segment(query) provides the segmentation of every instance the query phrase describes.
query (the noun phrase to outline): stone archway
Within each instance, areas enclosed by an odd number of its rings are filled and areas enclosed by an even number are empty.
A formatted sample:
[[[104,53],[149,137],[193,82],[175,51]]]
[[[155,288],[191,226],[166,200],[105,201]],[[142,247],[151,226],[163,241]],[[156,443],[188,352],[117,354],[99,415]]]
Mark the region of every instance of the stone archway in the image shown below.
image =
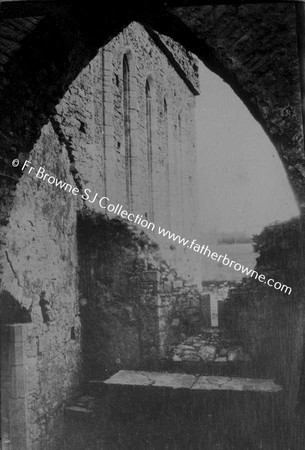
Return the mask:
[[[131,5],[114,18],[112,7],[104,11],[103,18],[96,17],[93,9],[80,10],[67,4],[64,8],[56,10],[45,17],[22,43],[21,49],[4,67],[5,76],[10,82],[2,85],[3,116],[1,120],[3,137],[2,148],[26,152],[31,146],[26,142],[36,138],[40,128],[39,123],[45,123],[48,114],[52,114],[57,101],[68,87],[71,81],[90,60],[100,46],[107,42],[117,32],[133,20],[137,20],[148,27],[167,34],[195,53],[212,70],[222,77],[245,103],[254,116],[263,127],[275,145],[282,159],[297,196],[302,201],[303,190],[302,128],[300,89],[297,47],[296,12],[292,2],[287,4],[278,3],[231,6],[232,5],[168,6],[161,10],[150,6],[144,9]],[[20,119],[20,115],[31,117],[35,122],[31,129]],[[7,117],[7,110],[12,110],[12,120]],[[14,129],[14,138],[10,137],[9,131]],[[285,17],[285,23],[279,22],[279,17]],[[234,35],[228,36],[231,29],[235,30]],[[260,38],[262,45],[256,45]]]
[[[190,15],[185,15],[182,9],[167,9],[164,16],[153,7],[144,12],[142,8],[131,8],[118,14],[113,10],[105,11],[103,17],[94,17],[95,11],[90,8],[86,11],[70,7],[53,13],[42,21],[23,43],[22,47],[4,70],[8,81],[2,90],[3,109],[0,115],[3,170],[1,187],[5,195],[2,199],[1,238],[5,248],[6,231],[16,190],[20,185],[22,172],[12,168],[11,162],[16,156],[22,161],[27,158],[39,137],[48,140],[48,135],[53,137],[49,143],[44,142],[45,148],[50,148],[52,139],[56,140],[56,150],[60,155],[62,146],[65,150],[64,168],[69,177],[77,185],[81,182],[76,169],[72,141],[62,134],[58,120],[53,119],[58,112],[58,102],[69,89],[71,82],[92,59],[99,47],[109,40],[123,26],[136,19],[147,27],[164,32],[173,37],[193,51],[228,82],[240,96],[274,142],[282,157],[296,191],[301,202],[303,191],[303,171],[302,139],[300,128],[299,88],[296,89],[296,96],[290,94],[278,105],[273,101],[282,88],[281,79],[287,78],[292,86],[298,86],[295,62],[297,58],[296,52],[288,52],[290,56],[277,53],[266,64],[267,68],[262,86],[257,84],[257,77],[261,74],[259,65],[255,70],[255,61],[244,61],[243,49],[251,52],[262,15],[275,21],[274,36],[281,30],[275,19],[278,11],[288,19],[283,31],[289,45],[293,46],[297,37],[293,26],[294,14],[292,5],[261,8],[257,6],[240,7],[236,18],[249,26],[251,32],[247,39],[251,42],[247,50],[243,44],[245,36],[235,36],[233,44],[221,27],[225,28],[234,12],[231,7],[202,8],[189,10]],[[276,79],[274,97],[270,97],[268,90],[268,80],[274,76],[274,71],[269,68],[274,60],[284,63],[286,73]],[[197,35],[192,19],[202,22],[203,16],[215,31],[213,35],[208,29],[206,37]],[[74,319],[70,318],[68,328],[71,341],[75,341]],[[41,335],[41,348],[48,348]],[[47,329],[49,320],[44,320],[43,331]],[[47,135],[40,132],[46,123]],[[266,47],[267,54],[270,43],[269,38]],[[79,123],[79,131],[83,130],[83,124]],[[51,303],[53,299],[42,299]],[[75,346],[69,339],[69,346]],[[74,253],[71,259],[75,264]],[[67,329],[64,338],[67,342]],[[184,15],[186,23],[180,18]],[[69,260],[71,254],[64,256]],[[50,337],[56,339],[54,332]],[[61,212],[65,220],[65,211]],[[242,17],[249,17],[248,22]],[[220,26],[215,28],[215,22]]]

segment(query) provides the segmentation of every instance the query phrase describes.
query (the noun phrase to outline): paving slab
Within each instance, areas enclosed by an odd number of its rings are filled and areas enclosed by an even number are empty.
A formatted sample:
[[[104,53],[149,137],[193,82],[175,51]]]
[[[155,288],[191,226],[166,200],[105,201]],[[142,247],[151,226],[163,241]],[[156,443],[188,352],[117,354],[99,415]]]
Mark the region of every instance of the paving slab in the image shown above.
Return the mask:
[[[257,379],[233,377],[215,376],[207,376],[177,373],[140,371],[121,370],[103,383],[110,385],[148,386],[159,387],[166,387],[174,389],[206,390],[235,391],[270,392],[278,392],[282,390],[282,387],[274,383],[273,380],[265,379]]]
[[[277,392],[282,390],[281,386],[275,384],[272,380],[264,379],[255,379],[234,377],[212,376],[200,376],[192,387],[191,390],[215,390],[238,391],[243,391],[266,392]]]
[[[125,370],[121,370],[108,379],[104,381],[104,384],[116,384],[121,385],[144,386],[148,386],[154,383],[147,377],[147,373],[150,373],[148,372],[141,372]]]
[[[190,389],[195,382],[198,376],[186,374],[178,373],[157,372],[141,371],[134,371],[122,370],[117,373],[104,382],[106,384],[113,384],[139,386],[169,387],[174,389],[179,388],[188,388]]]
[[[174,389],[181,388],[186,388],[190,389],[195,382],[196,382],[197,376],[189,374],[177,373],[162,373],[154,372],[149,374],[150,379],[154,381],[153,386],[156,387],[170,387]]]

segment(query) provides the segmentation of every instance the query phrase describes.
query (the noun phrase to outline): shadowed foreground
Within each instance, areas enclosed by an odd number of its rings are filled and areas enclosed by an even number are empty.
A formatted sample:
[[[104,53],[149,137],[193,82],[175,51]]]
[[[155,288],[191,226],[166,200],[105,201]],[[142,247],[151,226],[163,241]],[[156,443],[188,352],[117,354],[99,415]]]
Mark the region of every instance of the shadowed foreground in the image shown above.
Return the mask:
[[[285,420],[282,392],[212,391],[193,391],[182,389],[155,388],[148,386],[104,386],[99,391],[94,387],[94,396],[86,395],[79,399],[75,407],[66,411],[66,449],[107,450],[143,449],[168,450],[200,449],[209,450],[250,450],[254,449],[273,450],[303,450],[304,446],[300,431],[301,425],[289,423]]]

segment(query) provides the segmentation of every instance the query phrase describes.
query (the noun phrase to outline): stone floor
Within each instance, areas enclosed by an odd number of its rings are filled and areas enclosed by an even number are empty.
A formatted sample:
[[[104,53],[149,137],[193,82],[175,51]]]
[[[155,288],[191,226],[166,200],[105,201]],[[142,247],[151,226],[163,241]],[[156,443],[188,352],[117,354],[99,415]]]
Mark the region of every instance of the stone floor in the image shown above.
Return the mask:
[[[246,362],[251,361],[250,357],[244,350],[242,346],[235,338],[229,337],[225,331],[218,328],[208,328],[203,330],[198,336],[189,337],[179,344],[170,348],[169,357],[174,362],[187,361],[194,362],[199,361],[220,363],[237,362]]]

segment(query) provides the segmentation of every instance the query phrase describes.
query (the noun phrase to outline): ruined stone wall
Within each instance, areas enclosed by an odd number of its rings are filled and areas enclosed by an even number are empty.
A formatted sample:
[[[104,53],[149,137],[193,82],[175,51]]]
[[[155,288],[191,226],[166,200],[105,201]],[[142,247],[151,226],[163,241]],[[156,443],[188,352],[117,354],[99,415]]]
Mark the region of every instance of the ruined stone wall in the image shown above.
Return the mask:
[[[148,77],[151,81],[153,115],[152,119],[153,171],[153,197],[154,221],[157,225],[166,226],[187,236],[194,236],[196,232],[196,194],[194,173],[196,160],[194,118],[195,97],[166,56],[156,45],[154,41],[140,24],[133,22],[108,44],[100,50],[98,54],[76,79],[57,108],[56,122],[75,159],[75,169],[82,181],[82,187],[109,197],[112,204],[121,203],[127,210],[126,183],[123,101],[123,55],[128,54],[130,70],[130,116],[132,187],[132,212],[144,215],[148,213],[148,183],[145,84]],[[166,100],[168,127],[165,131],[164,100]],[[185,65],[190,63],[180,51],[181,64]],[[181,132],[178,136],[178,117],[180,113],[181,119]],[[88,206],[103,213],[97,203]]]
[[[195,168],[196,160],[194,115],[195,99],[194,95],[167,58],[155,44],[155,42],[139,24],[133,23],[105,48],[116,57],[112,59],[114,112],[114,146],[117,150],[118,159],[116,179],[121,179],[121,184],[116,183],[116,191],[112,195],[119,202],[124,189],[124,155],[123,118],[121,105],[122,99],[122,62],[124,53],[130,52],[130,64],[132,79],[132,107],[135,113],[131,118],[131,129],[136,129],[132,147],[133,174],[133,210],[145,215],[148,211],[147,172],[145,89],[147,77],[151,78],[153,93],[153,190],[154,222],[157,226],[169,227],[170,231],[178,232],[187,237],[196,235],[196,187]],[[172,53],[182,67],[187,66],[190,71],[190,62],[177,45],[172,40]],[[172,262],[175,266],[183,254],[186,261],[182,246],[177,246]],[[187,79],[191,81],[196,80],[198,75],[192,67],[192,77],[186,72]],[[161,248],[169,247],[170,242],[165,239],[159,238]],[[191,265],[189,258],[184,268],[185,273]],[[167,118],[164,110],[164,99],[167,106]],[[179,116],[180,114],[181,131],[179,131]],[[167,256],[173,256],[173,252],[168,252]],[[167,120],[167,130],[164,128]],[[159,237],[155,234],[155,240]]]
[[[89,379],[101,379],[122,368],[137,368],[142,363],[158,356],[157,292],[149,271],[156,249],[149,238],[135,228],[116,220],[109,221],[100,215],[94,216],[90,213],[80,217],[78,232],[80,263],[81,314],[83,323],[84,359],[85,376]]]
[[[304,239],[302,235],[303,232],[299,217],[289,221],[267,227],[258,235],[254,239],[254,248],[259,254],[255,270],[293,289],[290,295],[258,282],[255,278],[246,279],[230,292],[224,307],[225,325],[232,333],[236,334],[244,344],[246,350],[251,356],[257,376],[268,378],[273,378],[284,387],[285,412],[291,419],[296,414],[301,391],[304,392],[304,341],[304,307],[303,303],[304,281]]]
[[[105,217],[88,212],[80,215],[78,233],[80,269],[81,316],[83,320],[84,362],[86,379],[102,379],[121,369],[139,369],[155,367],[167,356],[172,344],[179,343],[187,336],[199,332],[204,323],[202,304],[202,296],[195,286],[188,285],[162,257],[158,248],[144,232],[118,220],[107,220]]]
[[[77,201],[76,197],[66,192],[59,192],[55,187],[25,172],[16,189],[16,193],[8,226],[1,299],[2,303],[8,295],[28,311],[28,320],[31,326],[25,339],[24,353],[27,375],[24,381],[28,408],[27,413],[30,444],[30,449],[54,448],[55,442],[60,436],[63,408],[66,399],[80,383],[80,325],[78,306],[76,220]],[[75,185],[70,172],[70,163],[66,149],[61,146],[50,122],[42,129],[42,133],[31,154],[30,161],[37,171],[40,166],[48,167],[52,174]]]
[[[285,294],[278,292],[271,288],[265,287],[262,289],[240,293],[236,292],[232,297],[230,303],[225,306],[224,314],[225,318],[224,323],[233,333],[237,334],[251,358],[253,363],[253,375],[262,378],[271,378],[284,387],[285,413],[288,417],[293,418],[297,411],[300,391],[305,388],[301,383],[301,370],[304,363],[304,309],[301,303],[303,296],[299,292],[294,299],[290,298]],[[235,299],[236,303],[232,305],[231,301]]]

